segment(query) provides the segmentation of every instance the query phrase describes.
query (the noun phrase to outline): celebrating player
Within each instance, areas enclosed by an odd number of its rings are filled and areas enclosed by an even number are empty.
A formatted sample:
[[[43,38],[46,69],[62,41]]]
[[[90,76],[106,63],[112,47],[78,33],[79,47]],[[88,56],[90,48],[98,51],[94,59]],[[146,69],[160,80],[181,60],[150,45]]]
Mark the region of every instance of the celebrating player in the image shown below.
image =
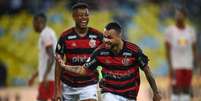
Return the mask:
[[[83,65],[92,52],[102,43],[103,38],[103,34],[95,29],[87,26],[89,21],[89,13],[88,6],[84,3],[77,3],[79,4],[75,4],[72,8],[72,16],[74,20],[75,24],[75,27],[73,27],[63,32],[58,42],[56,50],[56,54],[60,56],[64,59],[66,64],[71,65]],[[61,68],[57,63],[55,75],[56,83],[55,91],[56,89],[55,98],[56,100],[62,96],[62,100],[67,101],[78,101],[76,100],[85,101],[96,101],[97,97],[96,95],[97,91],[98,72],[92,72],[87,75],[79,75],[75,73],[68,71],[63,68]],[[60,90],[60,79],[62,82],[62,92],[58,91]]]
[[[144,72],[149,83],[153,91],[154,97],[153,95],[153,100],[156,101],[160,101],[161,97],[160,96],[154,79],[149,68],[148,63],[148,57],[144,55],[141,49],[136,45],[121,39],[121,30],[122,30],[120,25],[114,22],[112,22],[107,25],[104,32],[104,36],[106,37],[105,44],[107,44],[107,46],[101,48],[96,50],[94,52],[83,66],[73,66],[64,64],[64,63],[60,56],[58,54],[56,57],[57,62],[66,70],[76,73],[80,75],[87,75],[93,73],[91,72],[96,72],[97,65],[98,66],[102,66],[103,68],[102,72],[103,74],[103,78],[100,82],[100,86],[102,90],[102,100],[105,101],[136,101],[136,99],[140,85],[140,78],[139,69],[140,69]]]

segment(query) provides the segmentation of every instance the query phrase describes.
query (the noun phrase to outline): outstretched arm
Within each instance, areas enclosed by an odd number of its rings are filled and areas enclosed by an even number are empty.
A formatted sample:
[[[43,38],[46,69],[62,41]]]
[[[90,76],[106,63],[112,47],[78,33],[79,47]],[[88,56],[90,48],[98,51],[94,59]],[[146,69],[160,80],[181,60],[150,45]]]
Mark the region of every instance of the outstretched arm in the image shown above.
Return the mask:
[[[56,57],[55,57],[58,64],[63,68],[68,71],[79,74],[80,75],[86,75],[87,73],[85,68],[83,67],[85,66],[76,66],[66,65],[60,56],[61,55],[56,55]]]
[[[143,68],[143,70],[145,74],[146,78],[148,81],[153,91],[154,96],[153,97],[153,101],[160,101],[161,100],[161,96],[160,95],[155,81],[149,68],[149,66],[147,66]]]

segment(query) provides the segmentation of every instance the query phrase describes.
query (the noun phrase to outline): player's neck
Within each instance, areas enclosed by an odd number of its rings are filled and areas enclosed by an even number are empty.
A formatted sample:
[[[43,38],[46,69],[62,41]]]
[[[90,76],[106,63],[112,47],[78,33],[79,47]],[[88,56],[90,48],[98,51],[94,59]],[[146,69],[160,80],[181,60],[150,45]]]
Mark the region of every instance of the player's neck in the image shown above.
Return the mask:
[[[75,27],[75,31],[78,35],[83,37],[84,36],[87,34],[88,28],[88,27],[85,28]]]
[[[124,41],[120,39],[118,44],[114,47],[112,49],[113,52],[118,53],[123,49],[124,42],[122,42]]]
[[[40,33],[44,30],[46,26],[44,26],[41,28],[40,29],[38,32]]]
[[[185,29],[186,25],[185,27],[185,22],[176,22],[177,29],[178,28],[182,30]]]
[[[122,50],[123,48],[124,42],[122,42],[124,41],[120,39],[120,41],[119,48],[117,49]]]

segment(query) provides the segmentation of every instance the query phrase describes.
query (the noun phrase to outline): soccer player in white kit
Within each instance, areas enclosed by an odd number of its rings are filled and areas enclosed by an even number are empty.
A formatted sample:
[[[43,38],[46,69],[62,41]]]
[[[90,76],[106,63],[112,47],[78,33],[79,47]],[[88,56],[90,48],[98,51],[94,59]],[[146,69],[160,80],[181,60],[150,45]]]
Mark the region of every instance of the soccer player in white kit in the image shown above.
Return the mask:
[[[39,64],[38,71],[34,74],[32,76],[30,80],[29,81],[29,85],[32,85],[34,81],[34,80],[38,75],[39,77],[39,82],[40,82],[38,90],[38,95],[37,100],[39,101],[43,101],[52,100],[54,93],[54,66],[55,68],[54,51],[56,46],[57,40],[57,38],[54,31],[49,27],[46,25],[47,19],[45,15],[46,14],[41,13],[34,16],[33,21],[33,26],[35,31],[39,33],[40,33],[39,42],[38,41],[39,49]]]
[[[176,24],[171,26],[166,30],[165,37],[166,44],[167,58],[169,64],[169,68],[170,78],[172,86],[172,90],[171,101],[190,101],[191,99],[191,95],[190,97],[191,91],[191,84],[192,74],[192,70],[194,66],[195,51],[196,35],[194,29],[185,23],[186,13],[184,9],[179,9],[177,10],[176,11]]]

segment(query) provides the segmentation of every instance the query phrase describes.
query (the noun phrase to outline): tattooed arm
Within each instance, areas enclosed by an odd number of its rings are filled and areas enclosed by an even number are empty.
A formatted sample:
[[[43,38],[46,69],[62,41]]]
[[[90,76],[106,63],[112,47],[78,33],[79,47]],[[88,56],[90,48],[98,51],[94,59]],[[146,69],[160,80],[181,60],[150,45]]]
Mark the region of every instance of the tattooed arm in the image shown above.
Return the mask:
[[[59,55],[56,55],[56,60],[62,68],[63,68],[68,71],[82,75],[86,75],[86,68],[85,70],[84,66],[76,66],[66,65],[62,59]]]

